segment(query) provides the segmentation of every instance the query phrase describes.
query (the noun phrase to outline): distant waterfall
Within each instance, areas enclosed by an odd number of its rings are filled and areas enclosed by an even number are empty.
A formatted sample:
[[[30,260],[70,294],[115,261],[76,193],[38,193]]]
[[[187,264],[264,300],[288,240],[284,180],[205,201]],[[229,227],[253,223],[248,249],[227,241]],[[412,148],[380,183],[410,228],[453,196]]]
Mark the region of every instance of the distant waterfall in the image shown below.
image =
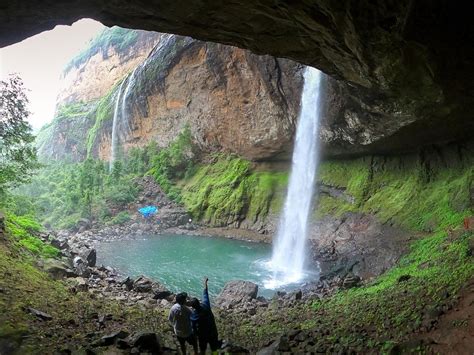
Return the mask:
[[[277,233],[277,237],[274,245],[271,266],[275,273],[274,278],[271,282],[274,287],[298,281],[303,277],[303,270],[305,259],[305,247],[307,236],[307,229],[313,194],[318,157],[318,143],[320,109],[319,100],[320,94],[321,72],[315,68],[307,67],[304,74],[304,84],[300,111],[292,160],[292,166],[287,195],[282,216]]]
[[[112,129],[112,142],[110,159],[109,164],[109,170],[112,171],[114,161],[115,161],[118,155],[118,123],[120,115],[119,108],[120,100],[122,92],[123,86],[126,80],[123,80],[119,87],[117,94],[114,109]]]
[[[137,67],[127,79],[123,80],[119,87],[117,94],[114,108],[114,112],[112,128],[112,139],[111,154],[110,158],[109,167],[110,171],[112,170],[114,161],[118,158],[119,154],[120,140],[120,127],[122,127],[126,124],[127,130],[130,131],[129,120],[128,121],[129,116],[127,110],[127,102],[130,91],[130,89],[134,84]],[[123,92],[123,88],[125,83],[127,84]]]

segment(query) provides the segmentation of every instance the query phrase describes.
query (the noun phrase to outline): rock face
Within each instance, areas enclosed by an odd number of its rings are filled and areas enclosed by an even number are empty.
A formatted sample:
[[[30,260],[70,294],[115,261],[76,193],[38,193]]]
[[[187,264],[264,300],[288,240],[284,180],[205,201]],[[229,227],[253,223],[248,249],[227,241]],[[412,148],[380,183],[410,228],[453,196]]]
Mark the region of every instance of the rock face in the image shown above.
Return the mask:
[[[393,266],[405,251],[410,239],[409,234],[388,225],[381,224],[374,216],[355,213],[348,213],[339,218],[328,216],[314,222],[310,229],[310,241],[314,255],[313,256],[319,263],[321,270],[321,275],[326,278],[337,276],[344,277],[349,274],[364,279],[372,278],[381,274]]]
[[[138,53],[136,57],[128,56],[123,68],[114,69],[117,79],[102,80],[99,74],[96,81],[87,80],[89,76],[103,72],[104,68],[115,67],[119,55],[108,55],[116,52],[113,47],[105,47],[108,54],[102,62],[97,60],[100,54],[96,54],[69,75],[75,77],[60,95],[57,119],[39,135],[39,151],[44,158],[82,160],[89,153],[106,161],[110,158],[113,116],[117,116],[118,140],[123,152],[134,146],[143,146],[152,141],[163,147],[173,141],[186,126],[190,128],[193,139],[202,152],[224,151],[238,154],[252,160],[267,159],[291,149],[302,84],[301,64],[268,56],[257,56],[247,51],[233,47],[197,41],[190,38],[171,35],[160,35],[158,42],[145,61],[131,70],[132,64],[144,59],[143,50],[156,37],[140,35],[146,43],[138,42],[126,53]],[[104,92],[107,83],[121,81],[106,96]],[[84,90],[86,84],[90,87],[90,91]],[[128,74],[120,77],[119,72]]]
[[[353,145],[359,154],[368,151],[367,142],[372,141],[371,151],[407,150],[426,144],[444,142],[465,138],[472,129],[474,74],[474,49],[471,45],[474,35],[474,25],[470,19],[468,3],[420,1],[376,2],[363,1],[356,4],[349,1],[336,2],[320,1],[304,3],[294,2],[265,2],[244,0],[230,4],[207,1],[194,2],[187,0],[154,3],[115,1],[86,1],[7,3],[0,18],[2,37],[0,45],[6,45],[61,23],[70,23],[82,17],[95,18],[108,25],[117,24],[123,26],[181,34],[247,48],[255,52],[289,58],[314,66],[342,81],[339,88],[350,96],[349,102],[355,105],[352,110],[345,110],[339,117],[342,127],[326,137],[338,149]],[[353,141],[344,138],[348,128],[360,131],[359,140]],[[382,132],[384,136],[376,141],[366,135],[371,132]]]
[[[68,104],[80,102],[90,102],[101,98],[107,94],[113,86],[132,70],[144,61],[159,39],[161,35],[155,32],[122,29],[117,27],[105,29],[95,40],[76,60],[69,63],[62,74],[61,83],[57,100],[58,108]],[[121,39],[131,41],[127,46],[118,44],[102,39],[107,36],[115,36]]]

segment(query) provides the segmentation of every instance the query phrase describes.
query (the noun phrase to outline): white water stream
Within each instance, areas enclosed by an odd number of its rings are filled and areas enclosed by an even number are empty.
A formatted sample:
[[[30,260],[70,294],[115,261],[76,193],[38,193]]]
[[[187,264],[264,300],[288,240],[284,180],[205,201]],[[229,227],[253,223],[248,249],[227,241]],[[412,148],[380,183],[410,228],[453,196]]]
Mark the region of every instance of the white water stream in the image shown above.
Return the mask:
[[[304,276],[305,254],[305,246],[307,238],[308,217],[310,213],[314,189],[316,172],[318,163],[318,144],[320,107],[319,102],[320,94],[321,72],[315,68],[307,67],[304,74],[304,84],[301,105],[296,134],[295,145],[292,160],[292,166],[287,195],[282,215],[274,244],[270,267],[274,273],[273,278],[267,281],[265,287],[270,288],[276,288],[288,284],[299,282]]]

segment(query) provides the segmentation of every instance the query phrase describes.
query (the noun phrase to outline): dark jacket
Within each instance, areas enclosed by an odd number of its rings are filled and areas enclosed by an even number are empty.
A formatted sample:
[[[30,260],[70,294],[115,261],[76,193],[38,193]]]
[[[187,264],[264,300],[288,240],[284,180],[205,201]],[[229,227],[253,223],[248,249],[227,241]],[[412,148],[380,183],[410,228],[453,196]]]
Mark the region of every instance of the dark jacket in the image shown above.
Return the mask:
[[[207,287],[203,292],[203,296],[202,301],[199,308],[194,310],[191,316],[191,320],[194,333],[200,339],[213,340],[217,340],[218,336],[217,329],[213,313],[212,314]]]

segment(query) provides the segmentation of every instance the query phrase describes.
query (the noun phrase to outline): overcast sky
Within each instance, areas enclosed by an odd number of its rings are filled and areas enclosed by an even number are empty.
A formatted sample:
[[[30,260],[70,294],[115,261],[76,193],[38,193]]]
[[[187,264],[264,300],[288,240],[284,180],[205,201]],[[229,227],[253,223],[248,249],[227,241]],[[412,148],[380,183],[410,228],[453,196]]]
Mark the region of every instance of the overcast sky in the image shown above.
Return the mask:
[[[56,99],[58,92],[60,74],[67,63],[86,46],[89,41],[104,27],[101,23],[88,19],[83,19],[70,26],[56,26],[53,30],[44,32],[8,47],[0,48],[0,76],[3,80],[9,73],[18,73],[24,82],[25,86],[28,90],[27,95],[30,102],[30,122],[35,130],[53,119]]]

